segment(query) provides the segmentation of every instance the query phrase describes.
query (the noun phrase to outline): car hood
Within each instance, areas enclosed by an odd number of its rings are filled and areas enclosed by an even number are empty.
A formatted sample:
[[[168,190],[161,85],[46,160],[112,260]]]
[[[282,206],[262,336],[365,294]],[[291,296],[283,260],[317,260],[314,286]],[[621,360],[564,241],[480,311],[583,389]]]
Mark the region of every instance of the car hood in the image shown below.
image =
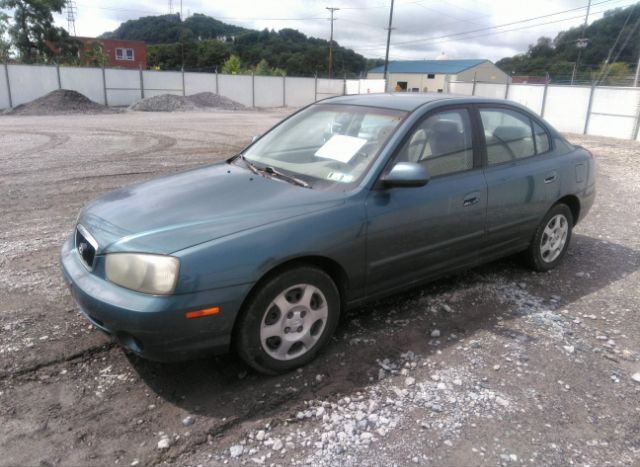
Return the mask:
[[[298,186],[282,181],[257,175],[244,168],[224,163],[213,165],[153,180],[114,191],[93,201],[82,210],[79,221],[95,238],[99,246],[99,253],[131,251],[169,254],[194,245],[263,225],[329,208],[344,201],[344,193],[319,191]]]

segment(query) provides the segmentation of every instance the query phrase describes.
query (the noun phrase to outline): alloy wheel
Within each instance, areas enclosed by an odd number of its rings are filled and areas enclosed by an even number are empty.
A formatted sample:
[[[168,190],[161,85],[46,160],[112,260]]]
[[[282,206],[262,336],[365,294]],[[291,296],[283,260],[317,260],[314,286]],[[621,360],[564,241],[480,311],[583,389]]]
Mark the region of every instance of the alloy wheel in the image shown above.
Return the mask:
[[[276,360],[285,361],[300,357],[314,347],[322,335],[326,325],[329,311],[325,296],[319,288],[309,284],[297,284],[282,291],[270,304],[262,317],[260,329],[260,341],[265,352]]]

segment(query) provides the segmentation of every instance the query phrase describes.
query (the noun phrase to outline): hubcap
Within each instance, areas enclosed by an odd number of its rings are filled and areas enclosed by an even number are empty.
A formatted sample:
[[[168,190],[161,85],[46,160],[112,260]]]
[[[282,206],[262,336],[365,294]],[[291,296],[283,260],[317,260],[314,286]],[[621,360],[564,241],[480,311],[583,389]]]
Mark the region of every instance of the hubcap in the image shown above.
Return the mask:
[[[321,336],[326,325],[328,314],[328,306],[324,294],[315,286],[308,284],[299,284],[288,288],[279,294],[271,303],[265,312],[261,322],[260,335],[261,344],[265,352],[274,359],[284,361],[299,357],[308,352],[317,342]]]
[[[557,214],[550,219],[543,232],[540,244],[540,251],[543,261],[550,263],[557,259],[562,252],[567,239],[569,228],[567,218],[561,214]]]

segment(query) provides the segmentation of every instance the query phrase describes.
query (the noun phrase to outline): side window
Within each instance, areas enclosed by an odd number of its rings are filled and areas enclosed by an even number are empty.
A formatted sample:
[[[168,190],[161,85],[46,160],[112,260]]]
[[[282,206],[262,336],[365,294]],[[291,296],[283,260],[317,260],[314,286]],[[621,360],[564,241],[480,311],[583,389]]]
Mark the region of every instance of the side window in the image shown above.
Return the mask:
[[[458,172],[473,168],[473,154],[472,133],[469,115],[467,109],[455,109],[436,113],[429,116],[413,131],[401,150],[399,154],[399,161],[417,162],[424,165],[431,177]]]
[[[536,146],[536,153],[541,154],[546,152],[550,150],[550,145],[549,138],[547,133],[540,125],[533,121],[533,126],[534,130]]]
[[[502,163],[528,157],[536,154],[531,122],[529,118],[521,113],[505,109],[480,109],[480,113],[485,135],[487,147],[487,157],[489,165]]]

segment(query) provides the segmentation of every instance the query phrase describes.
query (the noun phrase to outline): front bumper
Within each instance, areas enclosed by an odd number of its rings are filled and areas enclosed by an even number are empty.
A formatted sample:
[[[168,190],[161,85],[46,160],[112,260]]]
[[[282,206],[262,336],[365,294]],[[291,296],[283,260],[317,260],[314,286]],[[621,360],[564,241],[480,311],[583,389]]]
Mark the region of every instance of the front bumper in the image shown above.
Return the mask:
[[[64,277],[82,312],[89,321],[122,345],[137,354],[150,360],[165,361],[185,360],[211,354],[224,353],[228,351],[234,323],[243,301],[253,284],[247,284],[186,294],[159,296],[140,293],[116,285],[90,272],[82,263],[78,253],[69,238],[61,249],[61,264]],[[221,308],[218,314],[192,319],[185,319],[185,312],[214,306]]]

